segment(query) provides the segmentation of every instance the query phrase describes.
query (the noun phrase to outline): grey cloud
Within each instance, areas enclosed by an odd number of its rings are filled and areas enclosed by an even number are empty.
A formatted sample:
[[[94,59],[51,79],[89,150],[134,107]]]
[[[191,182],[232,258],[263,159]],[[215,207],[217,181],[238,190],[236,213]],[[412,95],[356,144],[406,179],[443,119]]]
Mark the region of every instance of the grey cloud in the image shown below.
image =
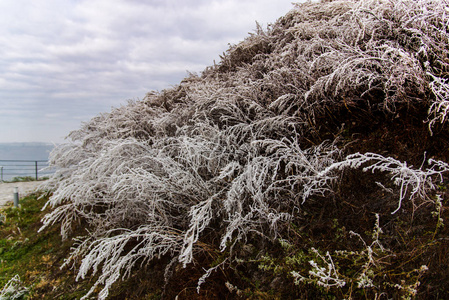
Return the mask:
[[[246,37],[247,33],[255,29],[255,21],[272,22],[291,8],[290,0],[275,1],[269,0],[177,0],[153,0],[149,1],[129,0],[36,0],[30,1],[17,0],[0,2],[0,111],[0,128],[10,128],[0,132],[0,143],[15,139],[9,132],[21,132],[22,136],[47,138],[41,141],[60,139],[64,130],[68,132],[78,127],[80,121],[124,103],[129,99],[142,98],[149,90],[161,90],[177,83],[189,72],[199,72],[219,58],[220,54],[227,49],[229,43],[235,43]]]

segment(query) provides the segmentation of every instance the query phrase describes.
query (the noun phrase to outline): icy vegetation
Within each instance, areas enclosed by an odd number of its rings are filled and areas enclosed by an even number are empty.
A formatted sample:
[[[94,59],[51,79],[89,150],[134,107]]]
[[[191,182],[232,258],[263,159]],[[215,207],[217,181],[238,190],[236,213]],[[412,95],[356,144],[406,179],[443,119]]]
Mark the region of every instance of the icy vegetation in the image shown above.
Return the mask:
[[[2,289],[0,292],[0,300],[6,300],[23,299],[23,295],[27,294],[28,289],[22,286],[22,283],[19,276],[15,275],[14,277],[10,279]]]
[[[253,257],[247,264],[269,257],[268,244],[286,248],[299,261],[283,267],[292,288],[314,284],[340,297],[355,297],[357,289],[371,296],[415,296],[425,266],[401,265],[402,275],[379,276],[382,265],[393,256],[395,242],[384,248],[379,240],[382,226],[391,226],[389,234],[394,235],[393,221],[399,218],[411,223],[438,215],[439,226],[446,196],[444,185],[449,171],[447,139],[449,45],[449,7],[447,1],[427,0],[349,0],[299,4],[266,29],[259,28],[239,44],[231,46],[219,63],[206,69],[199,75],[191,74],[176,87],[159,92],[149,92],[142,101],[134,101],[96,117],[68,136],[68,142],[51,152],[51,165],[58,169],[47,185],[54,193],[47,205],[53,209],[44,219],[42,229],[60,223],[63,239],[81,234],[65,266],[77,269],[79,279],[97,274],[95,284],[86,296],[96,292],[99,299],[106,299],[113,283],[132,275],[133,271],[156,260],[165,263],[166,283],[180,269],[199,264],[204,270],[198,284],[198,292],[216,272],[246,263],[241,257],[250,244]],[[340,231],[351,230],[347,244],[334,242],[339,251],[329,252],[318,240],[312,244],[305,236],[318,231],[307,228],[326,217],[330,220],[338,219]],[[243,282],[222,282],[230,294],[241,293]],[[201,264],[207,253],[223,253],[215,263]],[[340,269],[344,265],[356,271],[353,275]],[[375,236],[366,235],[375,223]],[[300,250],[310,261],[298,259]],[[258,269],[273,270],[270,266],[261,264]],[[310,266],[309,274],[300,272]],[[277,256],[279,267],[283,260]]]

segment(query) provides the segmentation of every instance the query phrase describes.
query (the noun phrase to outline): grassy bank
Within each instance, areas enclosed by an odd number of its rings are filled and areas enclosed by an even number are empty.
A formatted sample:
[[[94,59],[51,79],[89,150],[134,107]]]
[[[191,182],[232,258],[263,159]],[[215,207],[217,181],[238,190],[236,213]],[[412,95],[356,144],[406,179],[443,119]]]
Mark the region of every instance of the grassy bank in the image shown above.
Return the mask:
[[[19,177],[15,177],[10,180],[7,180],[1,181],[6,183],[19,182],[23,182],[38,181],[42,181],[47,180],[50,178],[48,177],[41,177],[36,180],[36,178],[31,176],[17,176]]]
[[[21,199],[21,208],[10,207],[0,210],[0,299],[79,299],[85,295],[95,281],[96,277],[76,281],[76,271],[72,271],[69,267],[61,268],[73,245],[73,240],[62,241],[58,225],[53,226],[43,232],[37,233],[42,224],[40,220],[49,210],[41,211],[49,196],[36,193]],[[142,284],[143,274],[139,273],[140,278],[133,277],[114,288],[111,292],[111,299],[156,299],[160,298],[161,289],[157,280],[152,279]],[[9,285],[11,293],[5,292]],[[84,232],[80,231],[76,233],[82,234]]]
[[[20,278],[20,282],[14,280],[9,283],[15,286],[15,294],[22,293],[26,299],[77,299],[84,293],[82,283],[75,283],[73,273],[68,270],[61,271],[59,267],[62,263],[70,248],[72,242],[61,242],[58,228],[54,227],[41,233],[36,233],[41,225],[40,220],[47,211],[40,211],[49,197],[40,197],[37,193],[21,199],[21,208],[17,209],[12,207],[1,210],[0,241],[0,286],[4,287],[12,278]]]
[[[448,273],[445,269],[448,230],[443,226],[443,218],[447,219],[447,212],[439,208],[429,217],[418,214],[412,223],[405,216],[388,219],[388,230],[381,230],[378,219],[373,223],[372,231],[360,234],[349,231],[342,214],[351,207],[342,207],[338,211],[330,212],[323,207],[308,211],[313,216],[307,228],[299,228],[293,223],[289,224],[290,241],[279,239],[267,246],[267,251],[260,253],[256,248],[261,247],[255,239],[251,241],[238,253],[239,259],[233,262],[225,262],[229,253],[206,249],[200,259],[185,269],[176,268],[174,276],[164,288],[164,266],[167,262],[162,258],[142,268],[137,268],[131,277],[112,287],[108,299],[160,299],[165,291],[167,298],[190,299],[211,299],[225,295],[230,299],[338,299],[346,296],[357,299],[377,295],[376,288],[369,287],[386,285],[382,289],[401,297],[411,299],[420,285],[426,288],[430,294],[444,296],[447,292],[445,283]],[[0,299],[80,299],[91,287],[99,276],[95,276],[76,281],[76,274],[80,261],[75,263],[76,269],[60,268],[73,245],[73,240],[61,241],[60,229],[57,225],[37,234],[41,224],[40,220],[48,211],[41,209],[49,197],[33,194],[21,200],[21,209],[7,208],[0,211],[0,287],[6,287],[9,283],[12,294],[0,293]],[[329,269],[321,269],[321,273],[329,273],[329,283],[335,283],[335,287],[322,287],[313,272],[320,272],[320,265],[328,265]],[[203,269],[217,267],[197,294],[196,286]],[[338,280],[347,282],[351,285],[344,296]],[[360,290],[357,286],[361,275],[366,277],[366,288]],[[341,251],[346,245],[359,251]],[[229,282],[236,282],[245,289],[240,289]],[[228,283],[225,291],[222,284],[223,280]],[[228,269],[220,267],[229,263]],[[22,294],[19,298],[11,297]],[[316,262],[315,268],[311,262]]]

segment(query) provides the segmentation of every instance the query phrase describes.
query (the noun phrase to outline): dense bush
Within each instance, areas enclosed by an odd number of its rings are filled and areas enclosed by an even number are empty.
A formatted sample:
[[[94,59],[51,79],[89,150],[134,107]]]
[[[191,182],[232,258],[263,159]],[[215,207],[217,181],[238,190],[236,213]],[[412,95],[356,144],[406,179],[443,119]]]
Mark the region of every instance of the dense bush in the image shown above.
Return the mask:
[[[165,279],[168,284],[184,268],[194,265],[207,268],[198,279],[198,292],[210,280],[218,281],[230,295],[246,296],[269,292],[254,285],[255,280],[267,284],[273,296],[314,298],[325,293],[339,298],[412,296],[419,293],[434,297],[448,292],[448,288],[439,282],[449,279],[448,271],[441,271],[432,255],[447,246],[447,231],[442,227],[446,195],[444,182],[448,169],[448,138],[446,122],[448,110],[449,24],[448,3],[436,0],[350,0],[300,4],[265,30],[261,28],[223,54],[221,62],[185,79],[176,87],[159,92],[151,92],[141,101],[135,101],[94,118],[69,136],[69,141],[51,152],[51,165],[58,169],[47,185],[55,192],[47,204],[55,209],[43,219],[44,227],[60,222],[62,237],[69,238],[76,227],[86,227],[85,235],[76,237],[78,242],[66,264],[78,269],[78,278],[97,274],[95,283],[88,295],[102,288],[97,297],[105,299],[113,283],[129,276],[137,269],[157,260],[166,265]],[[166,296],[180,291],[166,285]],[[434,283],[421,290],[418,281]]]

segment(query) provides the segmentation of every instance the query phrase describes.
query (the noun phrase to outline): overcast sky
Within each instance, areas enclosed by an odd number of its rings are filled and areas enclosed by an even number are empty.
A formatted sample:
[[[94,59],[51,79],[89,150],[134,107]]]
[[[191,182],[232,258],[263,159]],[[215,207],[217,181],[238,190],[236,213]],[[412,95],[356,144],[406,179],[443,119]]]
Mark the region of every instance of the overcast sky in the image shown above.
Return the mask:
[[[141,99],[151,90],[162,90],[177,84],[190,72],[201,72],[207,66],[219,61],[219,56],[228,48],[228,43],[235,44],[256,30],[256,20],[265,28],[267,24],[274,22],[293,8],[291,0],[83,0],[0,0],[0,142],[61,142],[70,131],[78,129],[83,121],[87,121],[98,114],[127,103],[127,99]]]

